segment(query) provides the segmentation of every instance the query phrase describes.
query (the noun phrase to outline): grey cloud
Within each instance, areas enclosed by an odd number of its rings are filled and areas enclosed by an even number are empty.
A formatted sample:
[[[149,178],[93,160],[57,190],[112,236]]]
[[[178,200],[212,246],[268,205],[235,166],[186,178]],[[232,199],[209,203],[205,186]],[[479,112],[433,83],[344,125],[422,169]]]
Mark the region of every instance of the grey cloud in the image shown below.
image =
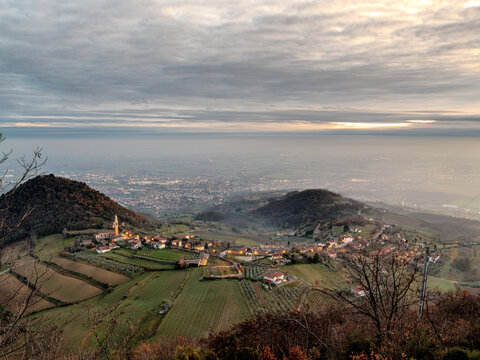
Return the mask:
[[[82,123],[81,114],[104,108],[108,113],[129,107],[179,109],[187,115],[190,108],[209,110],[196,111],[178,121],[212,120],[225,121],[222,116],[241,121],[299,120],[328,121],[333,118],[354,121],[381,121],[373,110],[378,106],[383,121],[401,118],[397,109],[418,110],[435,109],[434,114],[442,114],[452,108],[479,108],[476,99],[480,98],[480,68],[472,68],[480,55],[474,53],[480,46],[480,11],[476,8],[463,9],[462,3],[452,2],[431,10],[427,7],[415,15],[420,21],[409,20],[408,15],[402,16],[393,5],[380,3],[354,9],[350,1],[308,2],[292,5],[287,2],[267,2],[249,6],[232,3],[214,11],[217,2],[170,1],[158,2],[146,0],[60,2],[51,0],[11,1],[0,0],[2,11],[0,15],[0,122],[2,113],[21,120],[22,116],[40,114],[45,110],[59,109],[58,114],[67,116],[72,123]],[[297,110],[299,106],[317,108],[333,106],[338,108],[371,109],[364,113],[335,111],[310,114]],[[293,108],[283,113],[271,112],[269,107]],[[243,106],[261,110],[256,112],[233,110]],[[385,12],[385,16],[364,16],[370,11]],[[133,122],[136,118],[125,109],[121,116],[129,116]],[[118,124],[114,116],[108,116],[108,122]]]

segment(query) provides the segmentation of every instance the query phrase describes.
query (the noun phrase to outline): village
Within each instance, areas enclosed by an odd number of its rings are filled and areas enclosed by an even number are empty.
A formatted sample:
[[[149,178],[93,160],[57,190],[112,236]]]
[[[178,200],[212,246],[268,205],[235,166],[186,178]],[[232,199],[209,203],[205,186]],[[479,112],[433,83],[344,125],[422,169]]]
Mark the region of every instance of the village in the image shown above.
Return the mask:
[[[213,279],[238,278],[248,278],[254,267],[256,268],[253,280],[261,280],[269,286],[278,286],[292,279],[285,270],[288,264],[317,263],[333,264],[342,261],[342,257],[361,251],[367,251],[369,256],[383,256],[392,253],[404,263],[415,261],[421,264],[424,260],[423,250],[424,244],[410,241],[402,237],[400,231],[389,225],[379,224],[373,233],[367,234],[355,227],[341,234],[330,234],[328,239],[312,239],[317,241],[295,242],[293,246],[288,239],[295,238],[295,233],[283,232],[275,234],[271,242],[263,244],[245,246],[206,239],[192,232],[176,236],[167,236],[156,233],[134,233],[126,228],[120,232],[118,218],[111,224],[112,229],[97,232],[90,238],[83,238],[78,245],[103,254],[120,249],[128,249],[132,251],[144,249],[139,257],[151,260],[148,252],[171,249],[181,250],[183,255],[174,264],[179,268],[193,266],[206,267],[204,278]],[[429,262],[435,262],[440,258],[436,252],[429,256]],[[352,289],[352,293],[357,296],[364,296],[363,289]],[[156,259],[160,262],[168,260]]]

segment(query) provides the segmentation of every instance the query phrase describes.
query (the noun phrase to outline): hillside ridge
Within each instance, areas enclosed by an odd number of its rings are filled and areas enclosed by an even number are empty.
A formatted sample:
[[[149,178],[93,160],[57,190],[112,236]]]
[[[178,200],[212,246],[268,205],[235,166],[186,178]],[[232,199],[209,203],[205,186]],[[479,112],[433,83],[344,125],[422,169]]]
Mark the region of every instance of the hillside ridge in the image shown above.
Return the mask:
[[[34,233],[39,236],[43,236],[62,232],[65,228],[69,230],[77,230],[89,228],[100,228],[107,221],[112,221],[114,216],[118,215],[119,220],[137,226],[146,223],[147,219],[125,208],[98,191],[93,189],[84,183],[60,177],[51,174],[38,176],[22,184],[12,193],[7,193],[0,197],[0,209],[6,209],[6,220],[0,231],[0,240],[3,244],[27,237]],[[24,220],[20,221],[26,211],[31,211]]]

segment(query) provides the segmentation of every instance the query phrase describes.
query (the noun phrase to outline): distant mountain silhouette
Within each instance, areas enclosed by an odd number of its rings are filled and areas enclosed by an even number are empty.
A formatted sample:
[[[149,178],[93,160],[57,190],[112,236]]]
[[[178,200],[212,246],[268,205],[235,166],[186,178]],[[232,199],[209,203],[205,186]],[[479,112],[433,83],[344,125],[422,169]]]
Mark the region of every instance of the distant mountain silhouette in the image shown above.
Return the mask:
[[[272,201],[256,210],[254,213],[268,220],[277,226],[286,227],[297,227],[304,224],[313,223],[320,221],[340,220],[346,218],[356,217],[359,211],[367,206],[360,202],[351,199],[345,198],[338,194],[326,190],[318,189],[287,193],[284,197],[277,200]]]
[[[15,192],[0,196],[0,209],[6,209],[6,223],[0,229],[0,242],[11,242],[28,236],[33,232],[40,236],[56,233],[61,233],[65,228],[69,230],[77,230],[89,228],[100,228],[105,221],[113,221],[114,215],[118,215],[119,220],[137,226],[145,223],[147,219],[123,207],[103,194],[91,188],[84,183],[50,175],[42,175],[34,178],[21,185]],[[32,209],[30,214],[21,222],[21,218],[28,209]]]

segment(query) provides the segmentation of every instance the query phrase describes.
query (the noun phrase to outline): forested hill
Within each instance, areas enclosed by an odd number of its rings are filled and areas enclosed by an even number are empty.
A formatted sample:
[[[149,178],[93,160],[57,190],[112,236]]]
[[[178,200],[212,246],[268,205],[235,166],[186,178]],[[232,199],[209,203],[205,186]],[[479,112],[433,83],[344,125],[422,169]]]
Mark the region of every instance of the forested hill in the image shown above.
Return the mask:
[[[103,194],[91,188],[84,183],[50,175],[42,175],[34,178],[21,185],[15,192],[4,195],[0,198],[0,209],[4,209],[1,217],[6,219],[5,224],[0,227],[0,242],[11,242],[29,235],[33,232],[40,236],[56,233],[61,233],[63,229],[74,230],[89,228],[100,228],[105,221],[112,221],[116,213],[120,221],[124,221],[136,226],[145,223],[147,219],[123,207]],[[26,211],[32,211],[24,220],[20,221]]]
[[[256,214],[268,220],[278,226],[287,227],[297,227],[303,224],[313,223],[320,219],[324,221],[353,217],[357,216],[358,211],[366,207],[363,203],[351,199],[345,198],[338,194],[326,190],[318,189],[288,193],[282,198],[271,202],[255,211]]]

